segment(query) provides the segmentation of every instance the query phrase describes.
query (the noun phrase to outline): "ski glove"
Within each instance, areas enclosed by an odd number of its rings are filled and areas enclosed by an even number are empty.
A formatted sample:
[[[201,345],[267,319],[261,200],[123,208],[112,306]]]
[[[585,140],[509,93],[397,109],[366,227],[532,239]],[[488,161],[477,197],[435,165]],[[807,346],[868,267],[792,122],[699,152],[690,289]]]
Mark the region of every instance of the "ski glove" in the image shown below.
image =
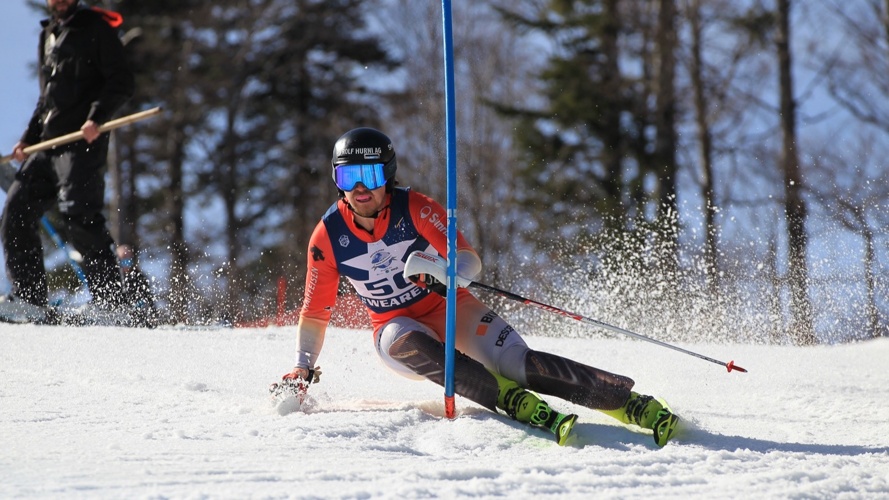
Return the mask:
[[[436,293],[444,297],[447,297],[447,289],[446,285],[442,283],[433,275],[423,273],[417,275],[407,276],[411,281],[418,286]]]
[[[286,374],[282,377],[282,380],[293,380],[300,379],[305,380],[308,384],[320,382],[321,371],[320,367],[310,368],[312,369],[306,368],[295,367],[290,373]]]
[[[296,399],[301,407],[306,398],[308,389],[310,383],[316,383],[320,380],[321,370],[317,367],[311,369],[295,367],[292,372],[284,375],[280,383],[272,383],[269,387],[269,393],[274,401],[282,401],[292,397]]]
[[[415,251],[409,255],[405,263],[405,267],[403,273],[409,280],[419,286],[430,290],[443,296],[446,296],[447,288],[445,284],[447,272],[447,261],[439,256],[420,251]],[[462,276],[458,273],[456,281],[457,286],[463,288],[467,287],[472,283],[471,279]]]

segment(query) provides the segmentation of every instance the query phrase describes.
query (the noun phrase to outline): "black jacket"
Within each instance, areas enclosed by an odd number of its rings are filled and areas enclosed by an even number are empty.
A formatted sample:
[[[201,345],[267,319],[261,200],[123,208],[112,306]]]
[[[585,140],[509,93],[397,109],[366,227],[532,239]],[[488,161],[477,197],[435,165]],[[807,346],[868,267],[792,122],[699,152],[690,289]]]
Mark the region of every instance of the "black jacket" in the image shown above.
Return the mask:
[[[79,130],[83,123],[91,119],[100,125],[109,120],[118,109],[134,94],[134,77],[127,64],[122,44],[115,30],[103,18],[102,14],[86,7],[81,7],[66,21],[44,20],[38,49],[41,93],[28,127],[21,140],[29,145]],[[46,41],[54,35],[56,43],[48,45]]]

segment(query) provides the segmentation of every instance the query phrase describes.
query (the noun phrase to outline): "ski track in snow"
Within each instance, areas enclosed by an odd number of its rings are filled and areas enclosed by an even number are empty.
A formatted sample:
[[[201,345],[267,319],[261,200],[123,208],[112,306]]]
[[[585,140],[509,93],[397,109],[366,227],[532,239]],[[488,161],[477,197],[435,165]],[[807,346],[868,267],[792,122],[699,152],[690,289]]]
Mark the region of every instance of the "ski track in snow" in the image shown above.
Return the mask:
[[[267,387],[292,367],[293,328],[206,330],[86,328],[0,324],[0,498],[416,498],[420,497],[597,498],[889,498],[889,338],[855,344],[811,347],[696,344],[680,346],[745,367],[750,373],[728,373],[720,366],[653,345],[626,339],[561,339],[526,337],[531,347],[560,354],[634,378],[637,390],[665,398],[687,423],[682,435],[663,449],[656,448],[650,435],[634,431],[601,414],[548,396],[552,406],[581,415],[569,445],[562,448],[541,431],[528,428],[458,397],[458,418],[444,419],[442,389],[429,382],[412,382],[387,371],[374,357],[370,332],[330,329],[320,362],[324,374],[302,410],[281,415],[268,398]]]

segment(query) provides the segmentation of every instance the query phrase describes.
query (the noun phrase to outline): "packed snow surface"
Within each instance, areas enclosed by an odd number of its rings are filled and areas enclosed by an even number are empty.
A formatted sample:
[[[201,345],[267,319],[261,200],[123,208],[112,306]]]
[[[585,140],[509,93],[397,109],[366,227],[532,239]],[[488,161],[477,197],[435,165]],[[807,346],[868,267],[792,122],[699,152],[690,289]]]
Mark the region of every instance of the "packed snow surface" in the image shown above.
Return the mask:
[[[370,331],[330,329],[320,362],[324,374],[301,409],[273,406],[266,388],[291,368],[294,347],[293,328],[241,329],[129,329],[0,325],[0,498],[492,498],[889,498],[889,339],[815,347],[685,344],[681,347],[745,367],[750,373],[728,372],[718,365],[652,344],[624,338],[595,339],[525,338],[532,348],[562,354],[591,365],[633,377],[638,391],[664,397],[684,419],[685,429],[676,440],[659,450],[649,434],[636,432],[599,413],[549,397],[552,406],[581,415],[570,442],[561,448],[544,432],[528,428],[458,397],[456,419],[444,418],[443,390],[431,383],[410,381],[390,372],[374,357]]]

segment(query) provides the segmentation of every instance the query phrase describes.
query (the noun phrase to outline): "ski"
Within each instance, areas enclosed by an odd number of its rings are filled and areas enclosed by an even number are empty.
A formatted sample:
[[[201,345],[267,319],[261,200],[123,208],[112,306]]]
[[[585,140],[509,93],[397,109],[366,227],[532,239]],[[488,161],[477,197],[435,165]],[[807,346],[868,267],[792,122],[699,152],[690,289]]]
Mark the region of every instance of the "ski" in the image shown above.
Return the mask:
[[[47,322],[49,312],[48,308],[45,308],[25,302],[16,300],[8,300],[8,297],[3,297],[7,300],[0,300],[0,322],[21,324],[28,323],[32,323],[43,324]]]
[[[20,301],[0,301],[0,323],[21,324],[52,325],[71,326],[117,326],[128,327],[149,326],[140,323],[136,317],[128,312],[122,311],[105,310],[88,304],[73,308],[69,307],[53,306],[43,307]]]

